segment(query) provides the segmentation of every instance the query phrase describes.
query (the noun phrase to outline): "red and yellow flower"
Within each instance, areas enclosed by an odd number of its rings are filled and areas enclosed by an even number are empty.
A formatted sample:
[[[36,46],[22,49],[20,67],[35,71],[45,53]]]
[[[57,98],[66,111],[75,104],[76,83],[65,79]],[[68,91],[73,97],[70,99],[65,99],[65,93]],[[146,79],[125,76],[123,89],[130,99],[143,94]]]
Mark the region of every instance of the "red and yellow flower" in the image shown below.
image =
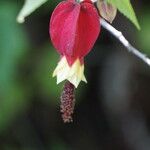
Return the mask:
[[[49,29],[51,40],[54,46],[60,55],[60,60],[55,70],[54,71],[53,76],[57,76],[57,83],[59,83],[65,80],[67,80],[71,83],[76,87],[79,85],[80,81],[82,81],[87,82],[85,77],[84,74],[84,58],[91,50],[95,42],[98,37],[100,30],[99,14],[98,14],[97,10],[94,5],[90,0],[85,0],[82,2],[77,2],[74,0],[66,0],[58,4],[58,5],[53,12],[50,21],[50,29]]]

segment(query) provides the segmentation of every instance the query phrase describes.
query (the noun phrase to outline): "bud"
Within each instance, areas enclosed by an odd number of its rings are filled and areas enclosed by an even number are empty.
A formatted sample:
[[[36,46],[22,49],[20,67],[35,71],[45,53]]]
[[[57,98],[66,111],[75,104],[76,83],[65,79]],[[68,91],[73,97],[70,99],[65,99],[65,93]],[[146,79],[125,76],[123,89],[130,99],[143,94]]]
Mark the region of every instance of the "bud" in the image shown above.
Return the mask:
[[[117,8],[111,4],[110,4],[104,0],[97,0],[97,5],[100,15],[109,22],[112,23],[116,16],[117,12]]]

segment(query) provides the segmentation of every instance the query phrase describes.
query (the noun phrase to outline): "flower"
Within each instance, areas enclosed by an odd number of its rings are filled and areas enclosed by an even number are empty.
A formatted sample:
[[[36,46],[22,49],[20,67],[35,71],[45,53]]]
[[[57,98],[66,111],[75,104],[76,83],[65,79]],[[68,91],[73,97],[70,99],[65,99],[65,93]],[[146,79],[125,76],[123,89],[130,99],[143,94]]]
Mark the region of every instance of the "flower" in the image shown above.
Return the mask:
[[[92,1],[88,0],[84,0],[84,1],[79,3],[74,0],[67,0],[59,3],[53,12],[50,21],[50,26],[49,31],[52,43],[60,55],[60,60],[55,70],[54,71],[53,76],[57,76],[57,84],[65,80],[67,80],[71,83],[76,87],[78,87],[78,86],[81,80],[82,81],[87,82],[85,77],[84,74],[84,58],[91,50],[95,42],[98,37],[100,31],[100,27],[99,16],[97,11]]]

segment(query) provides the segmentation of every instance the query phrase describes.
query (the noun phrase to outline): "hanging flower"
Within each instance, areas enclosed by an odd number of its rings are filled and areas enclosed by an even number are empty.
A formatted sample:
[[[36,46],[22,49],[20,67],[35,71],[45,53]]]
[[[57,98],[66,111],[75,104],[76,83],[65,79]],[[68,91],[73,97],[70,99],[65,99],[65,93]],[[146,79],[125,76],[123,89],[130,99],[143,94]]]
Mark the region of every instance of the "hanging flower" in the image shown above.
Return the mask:
[[[56,76],[57,78],[57,84],[65,80],[68,80],[72,86],[68,86],[68,84],[65,85],[68,87],[75,87],[77,88],[81,80],[82,81],[87,82],[85,77],[84,74],[84,58],[91,50],[95,42],[98,37],[100,31],[100,27],[99,16],[97,11],[94,5],[91,0],[85,0],[82,2],[78,2],[74,0],[67,0],[60,3],[59,3],[52,14],[50,21],[50,30],[49,30],[52,43],[60,55],[60,60],[55,70],[54,69],[53,77]],[[65,91],[66,87],[64,87]],[[61,97],[65,97],[64,95]],[[67,118],[66,121],[67,123]]]

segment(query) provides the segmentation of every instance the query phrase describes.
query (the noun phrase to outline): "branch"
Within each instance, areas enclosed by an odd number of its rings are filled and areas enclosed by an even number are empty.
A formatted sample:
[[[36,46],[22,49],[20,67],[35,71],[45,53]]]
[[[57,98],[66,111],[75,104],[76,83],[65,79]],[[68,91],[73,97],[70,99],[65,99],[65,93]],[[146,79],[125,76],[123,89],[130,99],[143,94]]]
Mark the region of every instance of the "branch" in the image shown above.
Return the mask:
[[[107,30],[121,42],[127,49],[127,50],[142,60],[148,65],[150,66],[150,60],[146,55],[142,53],[131,45],[128,41],[123,35],[120,31],[116,30],[113,26],[108,23],[103,19],[101,17],[100,22],[103,28],[105,28]]]

